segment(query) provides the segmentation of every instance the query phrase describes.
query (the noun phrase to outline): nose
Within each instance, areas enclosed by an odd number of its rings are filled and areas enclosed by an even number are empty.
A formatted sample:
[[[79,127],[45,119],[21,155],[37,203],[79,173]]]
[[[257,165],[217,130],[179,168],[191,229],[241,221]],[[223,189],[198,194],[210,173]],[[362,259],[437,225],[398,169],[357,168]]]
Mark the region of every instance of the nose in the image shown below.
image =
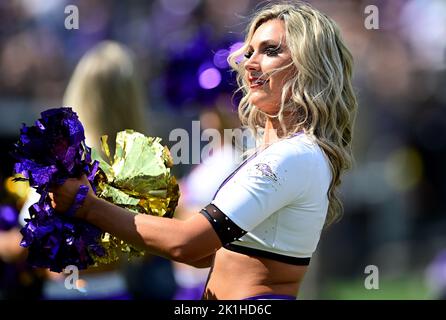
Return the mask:
[[[245,70],[249,72],[255,71],[259,71],[260,69],[260,64],[258,60],[258,55],[254,53],[253,53],[250,58],[246,60],[245,65]]]

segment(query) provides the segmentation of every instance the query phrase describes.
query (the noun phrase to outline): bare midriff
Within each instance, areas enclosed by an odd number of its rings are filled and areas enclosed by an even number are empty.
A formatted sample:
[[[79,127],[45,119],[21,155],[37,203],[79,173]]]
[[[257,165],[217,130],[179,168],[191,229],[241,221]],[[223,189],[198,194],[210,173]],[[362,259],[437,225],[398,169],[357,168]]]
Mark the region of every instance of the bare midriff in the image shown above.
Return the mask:
[[[210,300],[216,299],[221,300],[237,300],[264,294],[272,294],[296,296],[308,266],[302,266],[289,264],[265,258],[248,256],[221,248],[216,254],[214,263],[203,298]]]

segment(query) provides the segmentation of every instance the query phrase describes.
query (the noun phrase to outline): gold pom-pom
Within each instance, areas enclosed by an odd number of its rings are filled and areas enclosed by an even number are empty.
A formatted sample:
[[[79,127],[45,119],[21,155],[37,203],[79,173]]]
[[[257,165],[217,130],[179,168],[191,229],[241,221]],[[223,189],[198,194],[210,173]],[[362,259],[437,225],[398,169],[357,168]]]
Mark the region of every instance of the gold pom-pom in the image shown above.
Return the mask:
[[[175,177],[171,175],[170,169],[174,163],[167,147],[161,145],[161,139],[157,137],[148,137],[132,130],[118,132],[116,140],[116,149],[112,161],[106,135],[101,138],[103,150],[107,160],[103,159],[96,150],[92,150],[92,158],[100,162],[98,172],[95,178],[95,183],[97,196],[137,214],[139,213],[171,218],[178,203],[179,195],[179,188]],[[140,250],[110,234],[104,233],[102,237],[102,244],[106,250],[106,255],[95,259],[97,263],[102,264],[117,261],[124,252],[128,257],[144,255],[144,251]]]

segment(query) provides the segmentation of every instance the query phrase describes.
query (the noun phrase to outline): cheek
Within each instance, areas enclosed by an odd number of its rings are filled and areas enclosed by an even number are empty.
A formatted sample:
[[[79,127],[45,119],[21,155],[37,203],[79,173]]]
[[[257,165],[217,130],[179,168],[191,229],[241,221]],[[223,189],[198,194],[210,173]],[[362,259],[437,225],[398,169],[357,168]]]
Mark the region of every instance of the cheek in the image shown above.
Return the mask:
[[[270,82],[269,84],[269,88],[271,99],[278,102],[280,101],[283,87],[283,78],[279,77],[274,77]]]
[[[280,99],[285,86],[285,83],[291,79],[291,75],[289,71],[285,70],[277,74],[272,77],[270,83],[270,87],[271,95],[275,97],[276,99],[277,97]]]

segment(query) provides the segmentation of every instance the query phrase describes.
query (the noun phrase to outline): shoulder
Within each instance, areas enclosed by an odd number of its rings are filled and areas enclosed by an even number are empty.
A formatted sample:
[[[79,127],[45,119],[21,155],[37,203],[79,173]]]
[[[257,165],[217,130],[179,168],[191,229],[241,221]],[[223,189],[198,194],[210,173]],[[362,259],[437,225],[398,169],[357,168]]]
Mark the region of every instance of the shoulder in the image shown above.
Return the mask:
[[[278,175],[283,175],[301,183],[312,180],[325,180],[329,181],[331,176],[330,164],[328,159],[317,142],[316,138],[302,133],[301,135],[281,140],[273,144],[268,148],[258,157],[257,162],[266,164]]]
[[[321,158],[322,152],[315,138],[305,134],[302,134],[297,136],[280,140],[276,142],[266,149],[259,158],[268,159],[274,158],[283,165],[309,164]]]
[[[317,147],[312,141],[304,137],[298,136],[281,140],[274,143],[262,151],[259,152],[256,157],[243,168],[242,172],[246,172],[246,177],[251,181],[263,181],[269,183],[261,184],[266,188],[271,188],[281,186],[291,191],[295,191],[296,186],[304,188],[313,175],[314,171]],[[243,173],[240,177],[244,176]]]

